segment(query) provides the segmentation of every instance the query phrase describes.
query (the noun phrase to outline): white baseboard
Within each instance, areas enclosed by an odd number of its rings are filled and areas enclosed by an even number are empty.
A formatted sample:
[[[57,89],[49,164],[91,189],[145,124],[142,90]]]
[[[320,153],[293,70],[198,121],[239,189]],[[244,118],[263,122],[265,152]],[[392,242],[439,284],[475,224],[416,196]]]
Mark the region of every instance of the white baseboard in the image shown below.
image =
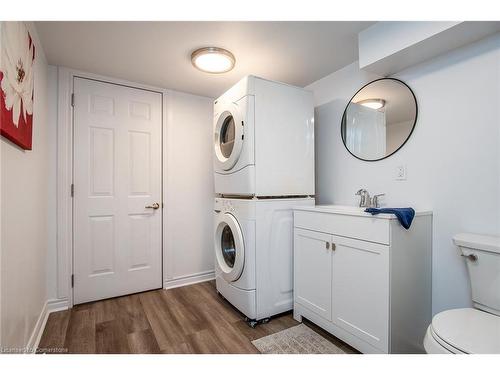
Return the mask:
[[[215,279],[215,271],[206,271],[208,272],[203,272],[176,278],[167,280],[164,280],[164,286],[163,284],[164,289],[170,289],[180,287],[212,280]]]
[[[44,304],[37,321],[31,335],[26,347],[26,353],[34,353],[40,341],[42,335],[49,315],[48,310],[48,304],[47,300]]]
[[[55,299],[49,300],[47,301],[48,309],[49,313],[54,312],[65,310],[69,309],[69,301],[66,297],[62,299]]]
[[[40,341],[43,333],[50,313],[54,312],[68,309],[68,299],[55,299],[53,300],[49,300],[45,302],[36,323],[27,345],[26,348],[26,353],[34,353],[38,347]]]

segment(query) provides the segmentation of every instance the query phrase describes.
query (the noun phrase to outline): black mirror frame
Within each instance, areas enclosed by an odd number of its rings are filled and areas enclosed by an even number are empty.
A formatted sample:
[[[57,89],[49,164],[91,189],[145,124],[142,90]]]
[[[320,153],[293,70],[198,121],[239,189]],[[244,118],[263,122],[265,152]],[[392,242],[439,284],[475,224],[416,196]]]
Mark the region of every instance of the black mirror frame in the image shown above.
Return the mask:
[[[374,80],[366,84],[359,89],[351,98],[348,102],[344,110],[341,121],[340,133],[342,141],[346,150],[353,156],[357,159],[362,161],[371,162],[379,161],[387,158],[393,155],[397,152],[407,143],[411,136],[415,128],[418,117],[418,105],[416,97],[412,89],[403,81],[396,78],[386,77]],[[405,141],[394,151],[390,154],[378,159],[364,159],[357,156],[350,151],[347,146],[345,140],[343,136],[342,126],[345,120],[346,113],[347,109],[355,96],[366,87],[373,83],[382,80],[391,80],[396,81],[406,86],[412,95],[415,103],[415,119],[412,128]]]

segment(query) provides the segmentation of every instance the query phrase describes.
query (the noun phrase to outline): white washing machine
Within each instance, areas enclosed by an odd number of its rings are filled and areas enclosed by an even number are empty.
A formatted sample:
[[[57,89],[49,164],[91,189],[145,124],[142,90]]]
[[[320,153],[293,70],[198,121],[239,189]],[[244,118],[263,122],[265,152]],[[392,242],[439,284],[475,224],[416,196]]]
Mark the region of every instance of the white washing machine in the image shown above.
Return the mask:
[[[301,196],[314,195],[314,113],[312,92],[297,87],[252,76],[248,76],[240,81],[214,102],[214,165],[215,193],[224,195],[241,196]]]
[[[260,321],[293,308],[293,215],[292,208],[300,206],[314,206],[314,198],[249,199],[237,198],[216,198],[214,208],[215,213],[214,238],[216,282],[217,291],[248,318],[252,326]]]

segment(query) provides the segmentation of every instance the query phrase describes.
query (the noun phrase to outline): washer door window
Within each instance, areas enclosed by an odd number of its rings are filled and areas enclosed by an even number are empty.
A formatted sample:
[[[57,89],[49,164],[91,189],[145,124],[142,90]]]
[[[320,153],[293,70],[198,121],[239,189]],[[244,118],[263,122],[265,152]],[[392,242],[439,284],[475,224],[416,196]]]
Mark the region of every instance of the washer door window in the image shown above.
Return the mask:
[[[229,170],[234,167],[240,155],[243,144],[243,121],[235,104],[231,103],[228,107],[228,109],[222,112],[217,119],[215,126],[215,134],[214,145],[217,163],[220,168],[224,170]]]
[[[237,221],[231,214],[226,213],[221,215],[216,228],[215,239],[215,248],[217,263],[225,280],[230,282],[238,279],[243,271],[244,263],[244,244],[241,230]]]
[[[219,138],[220,149],[223,157],[228,158],[230,157],[234,146],[235,134],[235,129],[234,118],[231,114],[224,119],[221,129]]]

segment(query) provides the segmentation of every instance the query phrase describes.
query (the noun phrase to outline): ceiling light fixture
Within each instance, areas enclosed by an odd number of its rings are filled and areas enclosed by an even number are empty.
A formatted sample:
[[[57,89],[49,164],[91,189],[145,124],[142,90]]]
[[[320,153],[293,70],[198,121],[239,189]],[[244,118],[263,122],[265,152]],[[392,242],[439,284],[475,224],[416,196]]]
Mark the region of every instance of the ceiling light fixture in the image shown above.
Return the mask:
[[[377,110],[378,109],[380,109],[384,107],[386,102],[382,99],[367,99],[358,102],[356,103],[366,107]]]
[[[217,47],[206,47],[195,50],[191,55],[191,59],[193,66],[200,70],[204,72],[211,73],[224,73],[232,70],[235,64],[235,58],[233,54],[227,50]]]

